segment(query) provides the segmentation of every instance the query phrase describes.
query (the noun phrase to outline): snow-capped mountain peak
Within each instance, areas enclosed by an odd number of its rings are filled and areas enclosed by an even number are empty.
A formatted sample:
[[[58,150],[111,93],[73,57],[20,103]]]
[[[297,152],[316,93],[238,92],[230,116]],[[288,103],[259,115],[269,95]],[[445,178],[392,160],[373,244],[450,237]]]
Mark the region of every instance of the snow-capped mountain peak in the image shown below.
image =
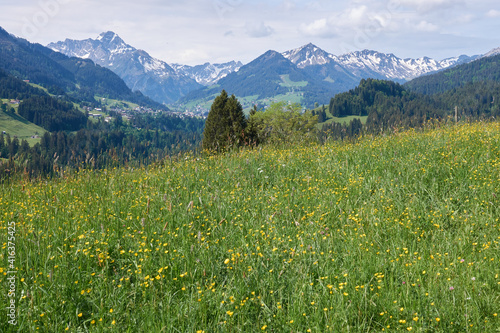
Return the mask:
[[[500,54],[500,47],[498,48],[492,49],[492,50],[485,54],[484,55],[483,57],[488,57],[498,55]]]
[[[293,63],[297,65],[297,67],[302,68],[313,65],[323,65],[331,61],[330,56],[327,52],[323,50],[311,43],[310,43],[301,47],[282,53],[282,55]]]
[[[202,65],[192,66],[177,64],[169,64],[176,72],[181,74],[186,75],[195,80],[200,84],[207,86],[214,84],[219,80],[233,72],[237,72],[243,64],[238,61],[232,61],[227,63],[215,64],[206,63]]]
[[[97,40],[102,42],[103,43],[107,44],[111,43],[116,39],[118,39],[119,42],[123,42],[123,40],[115,33],[111,31],[107,31],[100,34],[96,39]]]
[[[338,56],[328,53],[324,51],[312,44],[308,44],[297,49],[284,52],[283,56],[296,64],[299,68],[303,68],[314,65],[324,65],[332,62],[346,71],[362,78],[370,77],[400,80],[408,80],[424,74],[444,69],[465,62],[474,60],[475,57],[462,56],[441,61],[437,61],[428,57],[402,59],[391,53],[387,54],[371,50],[356,51]]]
[[[201,86],[189,77],[178,73],[165,62],[161,60],[151,57],[147,52],[135,48],[127,44],[115,32],[109,31],[101,34],[95,39],[80,40],[80,41],[67,39],[63,42],[52,43],[47,46],[53,50],[57,51],[69,56],[84,58],[88,58],[98,64],[111,70],[120,76],[132,90],[138,90],[155,100],[164,103],[168,103],[173,102],[192,90],[199,89]]]

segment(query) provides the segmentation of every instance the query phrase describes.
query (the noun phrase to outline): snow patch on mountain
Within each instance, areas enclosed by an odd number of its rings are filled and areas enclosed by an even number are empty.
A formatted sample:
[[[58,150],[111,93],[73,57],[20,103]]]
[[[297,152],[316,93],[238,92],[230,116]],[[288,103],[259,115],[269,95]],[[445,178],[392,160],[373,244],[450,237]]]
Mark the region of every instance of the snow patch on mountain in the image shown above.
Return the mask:
[[[243,64],[240,62],[232,61],[227,63],[215,64],[206,63],[202,65],[192,66],[177,64],[169,64],[178,74],[186,75],[191,78],[195,80],[200,84],[207,86],[212,85],[229,74],[233,72],[237,72]]]
[[[483,57],[489,57],[493,56],[498,55],[500,54],[500,47],[498,48],[492,49],[492,50],[485,54],[484,55]]]

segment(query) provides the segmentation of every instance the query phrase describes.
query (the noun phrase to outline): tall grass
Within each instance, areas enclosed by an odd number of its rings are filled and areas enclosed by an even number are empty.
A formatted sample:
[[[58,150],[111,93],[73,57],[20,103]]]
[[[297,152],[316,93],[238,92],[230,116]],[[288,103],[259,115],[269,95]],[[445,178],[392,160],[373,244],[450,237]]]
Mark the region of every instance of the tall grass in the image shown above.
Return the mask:
[[[500,325],[500,223],[500,123],[476,123],[417,132],[413,130],[384,137],[366,137],[352,144],[335,143],[278,149],[267,147],[202,158],[187,155],[180,160],[166,160],[162,165],[145,169],[116,169],[99,172],[82,171],[70,178],[36,182],[20,181],[0,188],[0,241],[3,245],[0,264],[0,304],[8,304],[6,276],[7,266],[7,223],[16,221],[17,308],[18,326],[8,325],[5,306],[0,312],[0,332],[101,332],[112,331],[135,332],[359,332],[388,331],[445,332],[494,332]]]

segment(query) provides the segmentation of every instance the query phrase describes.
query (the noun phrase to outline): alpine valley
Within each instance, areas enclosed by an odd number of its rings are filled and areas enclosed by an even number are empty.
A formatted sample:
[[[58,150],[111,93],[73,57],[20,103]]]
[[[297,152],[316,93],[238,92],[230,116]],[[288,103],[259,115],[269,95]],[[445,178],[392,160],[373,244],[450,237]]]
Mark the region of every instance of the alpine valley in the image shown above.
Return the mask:
[[[254,104],[267,105],[271,101],[289,100],[299,102],[308,108],[317,103],[327,103],[333,95],[354,88],[361,80],[366,78],[387,79],[402,83],[414,78],[475,60],[480,57],[463,55],[438,61],[427,57],[402,59],[394,55],[370,50],[357,51],[338,56],[331,54],[312,44],[308,44],[298,48],[281,53],[274,51],[269,51],[245,65],[238,61],[216,64],[207,63],[196,66],[169,63],[152,57],[145,51],[137,49],[124,42],[115,32],[104,32],[95,39],[75,40],[68,39],[47,45],[50,49],[61,52],[68,56],[89,59],[119,75],[132,90],[139,90],[145,95],[161,103],[175,104],[183,110],[207,111],[211,102],[217,93],[224,89],[236,95],[247,108]]]

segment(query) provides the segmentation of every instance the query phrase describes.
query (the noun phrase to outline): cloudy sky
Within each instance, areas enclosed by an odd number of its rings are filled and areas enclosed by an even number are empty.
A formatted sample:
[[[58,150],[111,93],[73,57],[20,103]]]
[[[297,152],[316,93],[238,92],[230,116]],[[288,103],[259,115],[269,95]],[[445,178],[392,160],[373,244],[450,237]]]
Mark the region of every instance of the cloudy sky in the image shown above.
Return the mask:
[[[209,62],[213,63],[237,60],[247,63],[270,49],[282,52],[311,42],[328,52],[338,55],[357,50],[370,49],[395,55],[403,58],[428,56],[438,60],[463,54],[472,55],[485,53],[492,49],[500,46],[500,2],[495,0],[324,0],[100,0],[15,0],[0,4],[0,26],[15,35],[44,45],[69,38],[74,39],[96,38],[103,31],[114,31],[129,44],[167,62],[193,65]]]

